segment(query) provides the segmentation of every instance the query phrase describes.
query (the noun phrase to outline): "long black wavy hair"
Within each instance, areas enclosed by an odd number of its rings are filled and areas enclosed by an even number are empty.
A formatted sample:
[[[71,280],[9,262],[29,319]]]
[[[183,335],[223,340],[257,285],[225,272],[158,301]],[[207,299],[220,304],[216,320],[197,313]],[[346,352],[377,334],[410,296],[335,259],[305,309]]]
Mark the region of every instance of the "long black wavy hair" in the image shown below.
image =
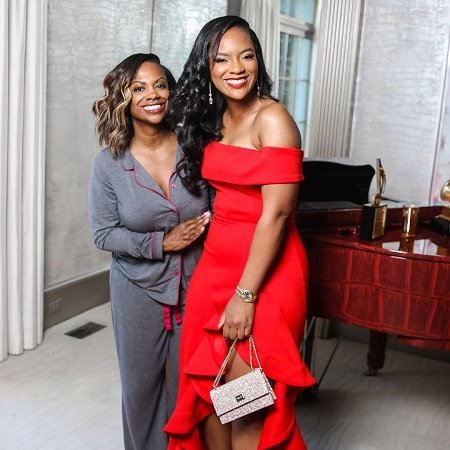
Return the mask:
[[[197,37],[171,99],[169,115],[178,123],[183,124],[178,133],[178,139],[185,156],[178,165],[177,169],[182,182],[188,190],[195,194],[200,193],[201,165],[204,148],[209,142],[222,139],[221,130],[223,126],[222,117],[226,107],[226,103],[222,94],[211,84],[213,104],[209,105],[210,60],[216,57],[221,39],[228,30],[234,27],[241,28],[248,33],[253,44],[258,65],[258,75],[255,92],[258,84],[260,97],[271,97],[272,82],[267,72],[260,43],[255,33],[250,27],[247,21],[237,16],[222,16],[214,19],[204,25]]]

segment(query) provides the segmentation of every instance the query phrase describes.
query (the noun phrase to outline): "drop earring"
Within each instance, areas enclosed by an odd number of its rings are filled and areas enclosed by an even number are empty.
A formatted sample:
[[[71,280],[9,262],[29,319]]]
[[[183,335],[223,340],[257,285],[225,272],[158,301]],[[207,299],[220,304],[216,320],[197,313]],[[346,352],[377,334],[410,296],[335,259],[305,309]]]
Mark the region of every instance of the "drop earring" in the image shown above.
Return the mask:
[[[211,82],[209,82],[209,104],[211,105],[213,104],[213,100],[212,91]]]
[[[257,88],[257,96],[260,97],[260,90],[259,83],[257,80],[256,84]]]

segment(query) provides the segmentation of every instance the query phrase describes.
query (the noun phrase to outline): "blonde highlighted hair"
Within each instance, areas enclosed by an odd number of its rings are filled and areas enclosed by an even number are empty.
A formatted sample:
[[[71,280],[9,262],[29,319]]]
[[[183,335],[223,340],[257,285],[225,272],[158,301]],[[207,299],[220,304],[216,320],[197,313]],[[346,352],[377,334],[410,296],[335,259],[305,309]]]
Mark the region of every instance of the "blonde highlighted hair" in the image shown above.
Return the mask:
[[[115,157],[121,154],[127,147],[134,133],[130,113],[130,104],[132,95],[130,87],[141,65],[145,62],[152,62],[160,65],[164,69],[170,92],[175,88],[175,79],[169,70],[161,64],[158,56],[152,53],[145,54],[140,53],[129,56],[125,59],[107,74],[103,82],[104,94],[94,102],[92,109],[96,122],[96,132],[100,146],[106,145]],[[173,128],[167,119],[164,124],[166,127]]]

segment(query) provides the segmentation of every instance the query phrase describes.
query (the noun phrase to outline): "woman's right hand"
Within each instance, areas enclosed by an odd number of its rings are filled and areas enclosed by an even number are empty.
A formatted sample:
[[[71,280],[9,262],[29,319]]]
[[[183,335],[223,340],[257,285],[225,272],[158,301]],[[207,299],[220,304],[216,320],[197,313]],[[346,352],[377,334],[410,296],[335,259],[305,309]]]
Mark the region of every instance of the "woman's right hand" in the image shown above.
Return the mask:
[[[255,303],[246,303],[235,293],[227,304],[224,311],[219,319],[218,328],[223,328],[223,335],[225,339],[233,340],[236,338],[243,339],[251,335],[255,311]]]
[[[211,212],[207,211],[201,215],[183,222],[177,225],[166,234],[165,234],[163,242],[163,248],[164,252],[177,252],[184,249],[201,236],[210,220]]]

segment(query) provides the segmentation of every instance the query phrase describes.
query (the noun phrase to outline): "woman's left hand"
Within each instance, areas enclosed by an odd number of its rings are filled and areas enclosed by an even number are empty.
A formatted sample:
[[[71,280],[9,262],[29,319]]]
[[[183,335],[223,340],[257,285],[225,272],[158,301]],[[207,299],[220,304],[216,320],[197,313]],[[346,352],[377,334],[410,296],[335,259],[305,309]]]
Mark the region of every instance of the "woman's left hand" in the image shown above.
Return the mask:
[[[223,335],[225,339],[233,340],[236,338],[243,339],[246,337],[250,336],[252,329],[255,310],[255,303],[246,303],[235,293],[228,303],[223,313],[222,314],[218,324],[218,328],[223,327]]]

